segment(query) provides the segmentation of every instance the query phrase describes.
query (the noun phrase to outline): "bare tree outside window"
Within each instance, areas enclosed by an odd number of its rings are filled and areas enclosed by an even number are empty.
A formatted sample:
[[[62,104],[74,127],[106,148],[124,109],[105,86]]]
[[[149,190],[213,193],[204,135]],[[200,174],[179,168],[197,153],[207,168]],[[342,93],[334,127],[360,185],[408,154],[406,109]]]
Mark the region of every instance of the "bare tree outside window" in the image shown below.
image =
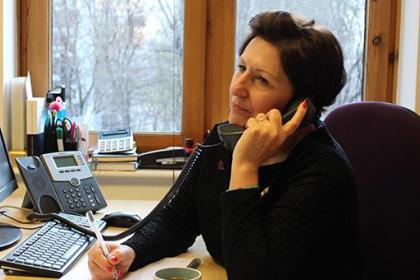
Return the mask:
[[[294,1],[282,0],[237,0],[236,48],[237,50],[247,33],[249,19],[254,15],[260,12],[268,10],[283,10],[297,13],[314,20],[317,23],[325,26],[335,34],[342,46],[344,55],[348,81],[334,104],[328,108],[324,115],[337,106],[343,104],[362,100],[363,90],[363,77],[365,30],[365,14],[366,0],[352,0],[348,1],[338,0],[298,0]]]
[[[52,77],[53,85],[63,84],[67,87],[66,114],[84,123],[92,130],[103,130],[130,127],[136,131],[145,132],[181,132],[182,94],[183,32],[184,4],[182,0],[52,0]]]

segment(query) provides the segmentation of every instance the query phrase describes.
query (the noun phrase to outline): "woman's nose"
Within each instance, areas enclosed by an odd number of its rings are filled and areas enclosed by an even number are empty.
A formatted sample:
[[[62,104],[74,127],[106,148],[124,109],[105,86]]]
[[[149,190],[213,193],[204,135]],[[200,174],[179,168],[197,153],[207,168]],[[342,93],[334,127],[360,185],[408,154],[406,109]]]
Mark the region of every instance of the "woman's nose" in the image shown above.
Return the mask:
[[[240,97],[248,97],[249,89],[248,83],[245,75],[241,75],[241,76],[234,80],[232,90],[232,95]]]

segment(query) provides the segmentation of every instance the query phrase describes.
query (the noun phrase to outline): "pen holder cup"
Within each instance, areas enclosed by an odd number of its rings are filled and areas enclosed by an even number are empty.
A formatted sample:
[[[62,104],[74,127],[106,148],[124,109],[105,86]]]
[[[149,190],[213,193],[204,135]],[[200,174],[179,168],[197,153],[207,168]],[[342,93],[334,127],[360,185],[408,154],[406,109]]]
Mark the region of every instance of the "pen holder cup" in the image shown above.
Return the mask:
[[[56,136],[56,134],[54,130],[49,130],[44,132],[44,153],[48,153],[57,152],[58,150]]]
[[[64,150],[67,151],[77,151],[78,149],[78,141],[74,141],[76,142],[68,142],[64,143]]]

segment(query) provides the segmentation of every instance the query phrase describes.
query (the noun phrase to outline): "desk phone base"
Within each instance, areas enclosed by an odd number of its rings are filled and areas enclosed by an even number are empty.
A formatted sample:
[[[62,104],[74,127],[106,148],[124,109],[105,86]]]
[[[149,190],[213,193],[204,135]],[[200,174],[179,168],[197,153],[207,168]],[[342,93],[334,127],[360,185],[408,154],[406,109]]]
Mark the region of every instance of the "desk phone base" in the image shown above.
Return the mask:
[[[17,158],[16,162],[25,184],[27,191],[24,202],[24,207],[28,207],[31,203],[35,211],[41,213],[59,212],[78,213],[83,214],[90,210],[95,212],[107,206],[106,202],[97,182],[89,168],[81,153],[77,151],[71,152],[64,152],[44,154],[40,158],[35,156]]]

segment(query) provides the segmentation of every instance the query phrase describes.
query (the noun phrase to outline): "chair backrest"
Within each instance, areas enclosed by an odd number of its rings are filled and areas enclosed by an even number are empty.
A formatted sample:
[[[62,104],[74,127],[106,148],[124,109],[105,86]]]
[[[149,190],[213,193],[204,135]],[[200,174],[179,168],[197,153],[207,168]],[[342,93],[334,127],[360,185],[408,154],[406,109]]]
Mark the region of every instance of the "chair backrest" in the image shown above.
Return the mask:
[[[420,279],[420,117],[415,113],[403,107],[393,104],[381,102],[359,102],[341,106],[332,111],[326,118],[325,122],[329,131],[344,149],[352,164],[355,177],[358,187],[360,235],[360,241],[364,279]]]

